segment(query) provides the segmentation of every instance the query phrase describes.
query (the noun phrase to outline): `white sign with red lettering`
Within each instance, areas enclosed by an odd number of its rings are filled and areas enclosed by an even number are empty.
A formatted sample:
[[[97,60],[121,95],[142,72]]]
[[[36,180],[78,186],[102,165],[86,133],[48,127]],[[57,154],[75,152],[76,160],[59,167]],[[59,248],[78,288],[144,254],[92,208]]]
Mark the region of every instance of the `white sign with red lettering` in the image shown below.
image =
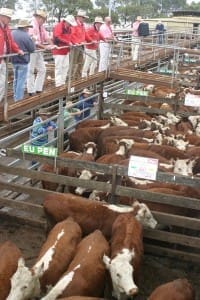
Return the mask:
[[[158,168],[158,159],[144,157],[136,156],[135,157],[134,155],[130,157],[128,169],[128,176],[133,177],[144,178],[142,179],[156,180],[156,176]]]
[[[200,106],[200,95],[196,95],[189,93],[187,93],[185,97],[185,106],[189,106],[198,107]]]

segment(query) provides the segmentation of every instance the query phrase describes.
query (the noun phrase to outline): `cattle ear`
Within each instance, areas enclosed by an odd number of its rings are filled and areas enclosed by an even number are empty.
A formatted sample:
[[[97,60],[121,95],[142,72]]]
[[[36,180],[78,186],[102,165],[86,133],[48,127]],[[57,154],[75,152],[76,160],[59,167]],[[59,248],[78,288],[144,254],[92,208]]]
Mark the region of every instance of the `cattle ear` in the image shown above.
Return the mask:
[[[103,255],[103,261],[107,269],[109,269],[110,265],[110,261],[111,261],[109,257],[107,255]]]

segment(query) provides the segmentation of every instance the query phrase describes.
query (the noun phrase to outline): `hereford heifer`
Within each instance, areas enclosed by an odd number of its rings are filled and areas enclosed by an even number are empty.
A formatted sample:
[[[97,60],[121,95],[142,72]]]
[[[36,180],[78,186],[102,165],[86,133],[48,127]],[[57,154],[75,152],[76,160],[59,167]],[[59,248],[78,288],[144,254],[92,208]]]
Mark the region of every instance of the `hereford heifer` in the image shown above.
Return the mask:
[[[10,241],[6,241],[0,245],[0,300],[5,300],[9,293],[11,286],[11,279],[12,275],[16,272],[18,264],[19,259],[23,256],[22,255],[21,251],[17,248],[17,246]]]
[[[42,300],[52,300],[57,299],[58,296],[66,297],[78,295],[80,296],[101,297],[103,294],[105,281],[106,269],[103,262],[103,255],[109,255],[109,245],[100,230],[97,230],[92,233],[83,239],[78,246],[76,254],[74,258],[70,264],[67,271],[58,282],[52,289]]]
[[[138,293],[138,288],[135,282],[139,281],[138,280],[138,276],[142,258],[143,254],[143,234],[142,225],[134,218],[129,214],[125,214],[117,217],[112,227],[111,252],[111,258],[110,258],[104,254],[104,262],[106,266],[110,272],[112,280],[113,288],[113,294],[117,299],[121,299],[121,295],[125,294],[127,296],[132,296]]]
[[[51,231],[48,236],[46,241],[42,247],[38,258],[35,264],[30,271],[28,268],[26,268],[22,263],[19,267],[12,279],[12,287],[8,299],[11,300],[21,300],[28,299],[31,297],[38,297],[40,294],[40,290],[46,290],[47,286],[54,285],[59,280],[61,276],[66,270],[75,254],[76,248],[81,239],[81,230],[78,224],[74,222],[71,218],[64,221],[57,224]]]
[[[149,300],[195,300],[195,293],[193,288],[186,278],[182,279],[177,279],[173,281],[169,282],[158,287],[154,290],[148,299]]]
[[[47,214],[54,222],[58,222],[63,220],[70,216],[79,224],[82,229],[84,236],[92,232],[97,229],[101,230],[104,235],[109,238],[111,235],[112,225],[118,215],[122,213],[130,213],[134,216],[145,226],[152,228],[156,227],[157,223],[147,206],[143,203],[135,202],[132,207],[128,206],[123,206],[111,205],[104,203],[92,200],[79,196],[68,193],[69,194],[52,195],[48,195],[44,200],[43,206]]]

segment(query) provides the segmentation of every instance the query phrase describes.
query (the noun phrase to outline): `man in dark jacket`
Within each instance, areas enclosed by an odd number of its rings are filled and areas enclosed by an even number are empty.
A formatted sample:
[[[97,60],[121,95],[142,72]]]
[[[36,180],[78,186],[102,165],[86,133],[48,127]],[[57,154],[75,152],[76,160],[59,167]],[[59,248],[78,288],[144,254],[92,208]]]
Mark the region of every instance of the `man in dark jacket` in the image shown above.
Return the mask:
[[[158,44],[162,44],[164,40],[164,34],[165,30],[164,25],[160,19],[156,25],[155,30],[157,34],[157,42]]]
[[[81,112],[80,114],[75,116],[75,119],[77,122],[82,120],[88,117],[90,114],[91,109],[96,103],[95,99],[93,98],[89,98],[91,95],[93,93],[86,88],[85,88],[79,97],[78,101],[75,106],[75,108],[79,109]],[[88,97],[89,99],[87,99]]]
[[[1,8],[0,11],[0,56],[12,53],[17,53],[21,55],[25,54],[23,52],[14,41],[12,37],[11,32],[9,26],[9,24],[11,20],[13,12],[11,9],[5,8]],[[0,102],[1,102],[3,98],[5,93],[6,75],[6,65],[5,61],[1,56],[0,59]]]
[[[35,48],[35,45],[33,41],[28,33],[28,27],[32,27],[27,20],[20,20],[17,26],[19,28],[15,30],[13,30],[12,35],[14,40],[17,44],[26,54],[22,56],[14,56],[12,59],[14,73],[13,90],[14,97],[14,101],[16,101],[20,100],[24,98],[24,90],[27,77],[28,65],[28,64],[30,60],[30,53],[34,52]]]

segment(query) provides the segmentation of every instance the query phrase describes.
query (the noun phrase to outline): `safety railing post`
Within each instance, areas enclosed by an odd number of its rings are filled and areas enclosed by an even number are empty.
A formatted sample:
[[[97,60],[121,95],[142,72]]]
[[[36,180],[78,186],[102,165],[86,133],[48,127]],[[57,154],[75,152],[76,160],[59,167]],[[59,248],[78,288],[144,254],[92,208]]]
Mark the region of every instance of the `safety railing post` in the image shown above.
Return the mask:
[[[58,139],[57,143],[58,147],[58,153],[61,154],[59,153],[63,152],[64,136],[64,114],[63,99],[61,99],[63,98],[59,99],[59,112],[57,122],[57,133]]]
[[[7,123],[8,119],[8,67],[9,57],[7,57],[5,58],[6,62],[6,70],[5,85],[4,101],[3,113],[4,115],[4,121],[6,121]]]

